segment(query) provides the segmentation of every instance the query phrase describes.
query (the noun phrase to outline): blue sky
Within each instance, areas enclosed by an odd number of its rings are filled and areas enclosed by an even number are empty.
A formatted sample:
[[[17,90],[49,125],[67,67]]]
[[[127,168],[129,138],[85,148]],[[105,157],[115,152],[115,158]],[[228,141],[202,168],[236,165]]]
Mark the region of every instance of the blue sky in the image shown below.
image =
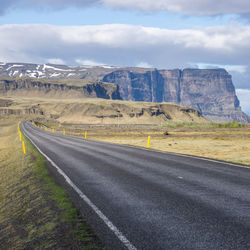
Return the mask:
[[[82,8],[68,7],[70,8],[54,11],[48,10],[50,11],[43,10],[38,12],[31,9],[9,9],[6,14],[0,17],[0,25],[9,24],[46,23],[54,25],[92,25],[111,24],[115,23],[137,25],[152,27],[175,29],[191,28],[195,26],[201,26],[205,27],[210,26],[226,25],[239,20],[236,15],[229,14],[210,17],[211,16],[206,16],[200,17],[184,15],[185,14],[170,13],[165,11],[151,12],[140,12],[137,10],[132,11],[126,10],[114,10],[100,7]]]
[[[123,66],[151,66],[159,68],[174,68],[197,67],[202,68],[225,67],[232,76],[243,110],[250,115],[250,0],[242,0],[158,0],[73,0],[69,1],[63,0],[2,0],[0,8],[0,61],[6,62],[59,63],[74,65],[81,64],[89,64],[93,65],[104,64]]]

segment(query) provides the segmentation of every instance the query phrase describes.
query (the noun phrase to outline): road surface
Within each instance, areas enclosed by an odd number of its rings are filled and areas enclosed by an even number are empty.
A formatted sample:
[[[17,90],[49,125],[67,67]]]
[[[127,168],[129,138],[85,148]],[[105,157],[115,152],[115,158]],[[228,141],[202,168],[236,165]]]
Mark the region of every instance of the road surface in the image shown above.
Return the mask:
[[[250,169],[246,167],[212,160],[160,152],[87,140],[46,132],[35,127],[29,122],[21,123],[21,130],[47,158],[54,169],[56,178],[61,178],[72,195],[78,202],[81,209],[89,219],[89,222],[94,228],[108,249],[154,250],[197,249],[203,250],[230,249],[250,249]]]

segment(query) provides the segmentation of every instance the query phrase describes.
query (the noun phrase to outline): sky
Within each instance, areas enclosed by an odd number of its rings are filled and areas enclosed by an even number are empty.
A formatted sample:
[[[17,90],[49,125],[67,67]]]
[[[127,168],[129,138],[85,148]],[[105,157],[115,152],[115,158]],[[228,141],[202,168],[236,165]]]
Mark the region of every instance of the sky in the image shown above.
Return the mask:
[[[70,0],[1,0],[0,5],[0,62],[51,63],[73,65],[101,65],[124,66],[155,67],[160,69],[187,68],[225,68],[231,74],[242,109],[250,115],[250,0],[244,0]]]

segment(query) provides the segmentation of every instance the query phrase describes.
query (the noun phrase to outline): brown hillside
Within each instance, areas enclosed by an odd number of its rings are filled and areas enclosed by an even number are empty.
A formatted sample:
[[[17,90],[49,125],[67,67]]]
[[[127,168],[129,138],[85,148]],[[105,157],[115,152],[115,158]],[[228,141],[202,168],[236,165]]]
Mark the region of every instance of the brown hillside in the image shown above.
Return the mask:
[[[110,100],[106,100],[98,98],[72,99],[63,99],[65,100],[51,99],[26,98],[18,97],[5,97],[0,100],[1,105],[0,110],[0,115],[23,114],[34,114],[45,119],[52,119],[61,123],[88,124],[163,124],[168,121],[181,122],[185,121],[190,122],[207,123],[208,121],[200,115],[198,111],[194,109],[170,103],[131,102],[127,101]]]

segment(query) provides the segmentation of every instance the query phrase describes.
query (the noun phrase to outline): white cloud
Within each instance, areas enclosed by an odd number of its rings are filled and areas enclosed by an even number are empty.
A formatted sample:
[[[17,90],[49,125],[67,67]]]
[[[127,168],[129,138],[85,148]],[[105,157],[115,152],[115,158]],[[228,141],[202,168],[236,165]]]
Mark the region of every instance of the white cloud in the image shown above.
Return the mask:
[[[70,0],[72,1],[64,0],[1,0],[0,12],[4,13],[6,9],[15,8],[22,8],[54,10],[66,8],[70,7],[85,8],[91,6],[103,6],[109,8],[127,9],[134,10],[144,11],[148,12],[159,11],[167,11],[184,14],[191,15],[207,15],[234,14],[250,14],[250,0],[201,0],[203,1],[197,0],[139,0]]]
[[[221,68],[225,68],[225,69],[230,72],[234,72],[241,73],[241,74],[246,73],[247,69],[247,66],[245,65],[226,65],[212,64],[196,63],[197,64],[192,64],[190,65],[201,69]]]
[[[61,65],[65,64],[64,60],[63,60],[59,58],[53,58],[46,60],[49,62],[47,63],[54,64],[61,64]]]
[[[141,62],[137,64],[136,67],[147,68],[152,68],[153,66],[146,62]]]
[[[56,26],[41,24],[27,24],[25,25],[4,25],[0,26],[0,61],[9,62],[24,62],[47,63],[49,58],[50,62],[59,63],[64,62],[71,65],[76,64],[100,65],[135,66],[150,66],[160,68],[183,68],[189,66],[189,62],[199,62],[216,67],[219,65],[226,67],[233,73],[238,73],[246,75],[243,83],[235,81],[236,88],[250,88],[250,60],[250,26],[228,26],[210,27],[203,29],[174,30],[137,26],[116,24],[93,26]]]
[[[250,4],[249,0],[201,0],[203,1],[195,0],[144,0],[101,0],[104,5],[115,8],[121,8],[136,9],[144,11],[161,11],[165,10],[173,12],[186,14],[191,15],[213,15],[235,13],[250,13]]]
[[[77,64],[85,66],[100,66],[105,64],[98,62],[92,60],[84,59],[77,59],[75,60]]]
[[[226,65],[225,68],[230,72],[235,72],[242,73],[240,74],[246,73],[247,67],[246,65]]]
[[[240,101],[240,106],[241,106],[243,111],[249,115],[250,115],[250,89],[236,89],[236,93]]]
[[[107,24],[109,25],[87,26],[56,26],[51,26],[47,25],[48,32],[55,32],[55,35],[63,42],[70,44],[85,44],[94,43],[92,44],[113,47],[124,47],[129,48],[141,45],[143,46],[168,45],[184,46],[185,48],[196,49],[220,50],[227,53],[235,52],[238,47],[245,48],[243,47],[249,48],[250,32],[250,26],[223,26],[213,27],[182,30],[173,30],[148,27],[136,26],[121,24]],[[32,25],[19,25],[20,28],[27,28],[32,29]],[[33,25],[34,30],[39,25]]]

